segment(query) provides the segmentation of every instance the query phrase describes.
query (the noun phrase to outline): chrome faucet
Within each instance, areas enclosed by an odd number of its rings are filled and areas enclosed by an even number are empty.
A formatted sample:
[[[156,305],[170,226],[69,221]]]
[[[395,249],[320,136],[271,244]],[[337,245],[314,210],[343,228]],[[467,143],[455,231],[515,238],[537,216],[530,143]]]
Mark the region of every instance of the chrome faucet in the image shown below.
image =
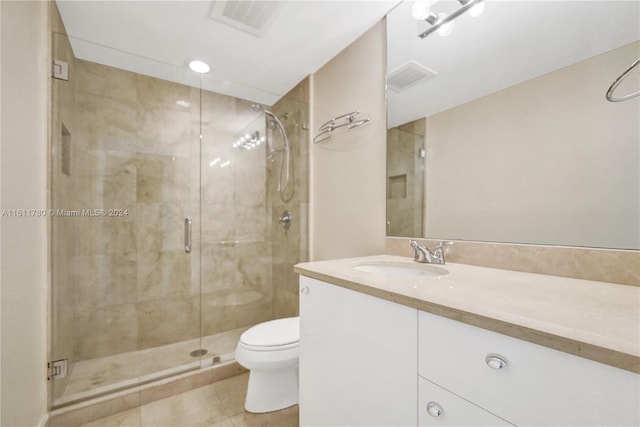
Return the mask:
[[[411,246],[414,250],[414,261],[420,263],[424,263],[437,264],[441,265],[445,264],[444,249],[442,248],[446,245],[452,245],[454,242],[440,242],[438,243],[434,252],[431,252],[426,246],[421,243],[414,240],[409,240]]]

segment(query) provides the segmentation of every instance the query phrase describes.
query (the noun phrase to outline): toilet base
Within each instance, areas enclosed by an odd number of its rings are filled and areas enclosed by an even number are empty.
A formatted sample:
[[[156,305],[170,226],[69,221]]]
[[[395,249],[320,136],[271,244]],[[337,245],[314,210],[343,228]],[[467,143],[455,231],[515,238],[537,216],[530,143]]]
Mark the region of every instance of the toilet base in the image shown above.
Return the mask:
[[[299,398],[298,364],[279,370],[250,370],[247,393],[245,403],[245,410],[252,413],[262,413],[275,411],[289,407],[298,404]]]

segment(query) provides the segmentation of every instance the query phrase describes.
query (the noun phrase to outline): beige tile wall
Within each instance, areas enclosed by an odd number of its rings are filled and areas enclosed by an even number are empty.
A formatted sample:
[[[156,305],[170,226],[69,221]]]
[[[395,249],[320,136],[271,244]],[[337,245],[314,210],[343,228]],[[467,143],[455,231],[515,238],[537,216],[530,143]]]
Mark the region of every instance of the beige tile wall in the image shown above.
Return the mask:
[[[424,164],[424,158],[419,155],[420,148],[425,149],[426,119],[422,118],[388,130],[387,135],[387,211],[387,234],[395,236],[411,236],[423,234],[423,221],[424,179],[425,175]]]
[[[200,90],[68,57],[71,67],[70,82],[57,83],[66,96],[56,96],[60,114],[53,122],[64,123],[72,136],[71,176],[60,173],[60,159],[52,160],[53,206],[70,210],[93,209],[126,209],[126,216],[103,218],[80,216],[54,219],[55,240],[53,250],[54,294],[58,295],[53,316],[64,335],[53,337],[56,357],[81,360],[147,348],[258,323],[273,318],[270,236],[266,192],[266,150],[244,150],[231,147],[236,137],[254,129],[264,133],[264,118],[246,101],[203,91],[200,117]],[[194,248],[190,256],[184,252],[184,217],[192,217]],[[202,148],[198,136],[202,118]],[[54,149],[60,145],[59,138],[54,138]],[[210,165],[216,157],[222,162]]]
[[[509,244],[485,242],[455,241],[445,252],[447,261],[466,264],[574,278],[640,286],[640,251],[628,250],[614,250],[591,248]],[[387,246],[386,253],[400,256],[413,257],[413,252],[406,238],[387,237]],[[431,248],[435,247],[437,240],[418,239]]]
[[[272,279],[274,294],[274,318],[297,316],[299,312],[298,276],[293,271],[293,265],[308,260],[308,216],[309,194],[309,111],[310,79],[306,78],[275,104],[272,109],[280,118],[284,126],[291,144],[291,156],[295,181],[294,185],[295,191],[290,201],[284,203],[277,191],[283,142],[278,131],[271,132],[275,142],[273,156],[268,156],[267,165],[268,179],[267,194],[271,220],[270,226],[273,261]],[[285,210],[292,213],[292,222],[290,227],[287,231],[279,224],[279,219]]]

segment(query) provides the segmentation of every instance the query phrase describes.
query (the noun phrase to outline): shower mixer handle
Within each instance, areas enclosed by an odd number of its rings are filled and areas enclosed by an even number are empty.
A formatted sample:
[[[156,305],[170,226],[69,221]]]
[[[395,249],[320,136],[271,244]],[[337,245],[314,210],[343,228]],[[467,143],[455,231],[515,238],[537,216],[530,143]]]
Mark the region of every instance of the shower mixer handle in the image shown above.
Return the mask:
[[[282,225],[285,230],[288,230],[290,227],[292,219],[292,215],[291,212],[285,210],[279,219],[279,223]]]

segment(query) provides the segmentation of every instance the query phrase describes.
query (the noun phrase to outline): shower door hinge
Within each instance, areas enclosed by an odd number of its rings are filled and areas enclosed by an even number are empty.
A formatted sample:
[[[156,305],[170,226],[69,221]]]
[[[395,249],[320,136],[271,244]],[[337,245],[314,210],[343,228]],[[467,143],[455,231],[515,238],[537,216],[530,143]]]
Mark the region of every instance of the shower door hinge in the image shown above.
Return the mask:
[[[63,359],[55,361],[47,363],[48,371],[48,380],[65,378],[67,375],[68,359]]]
[[[69,81],[69,76],[68,63],[64,61],[58,60],[53,60],[52,67],[52,76],[57,79]]]

